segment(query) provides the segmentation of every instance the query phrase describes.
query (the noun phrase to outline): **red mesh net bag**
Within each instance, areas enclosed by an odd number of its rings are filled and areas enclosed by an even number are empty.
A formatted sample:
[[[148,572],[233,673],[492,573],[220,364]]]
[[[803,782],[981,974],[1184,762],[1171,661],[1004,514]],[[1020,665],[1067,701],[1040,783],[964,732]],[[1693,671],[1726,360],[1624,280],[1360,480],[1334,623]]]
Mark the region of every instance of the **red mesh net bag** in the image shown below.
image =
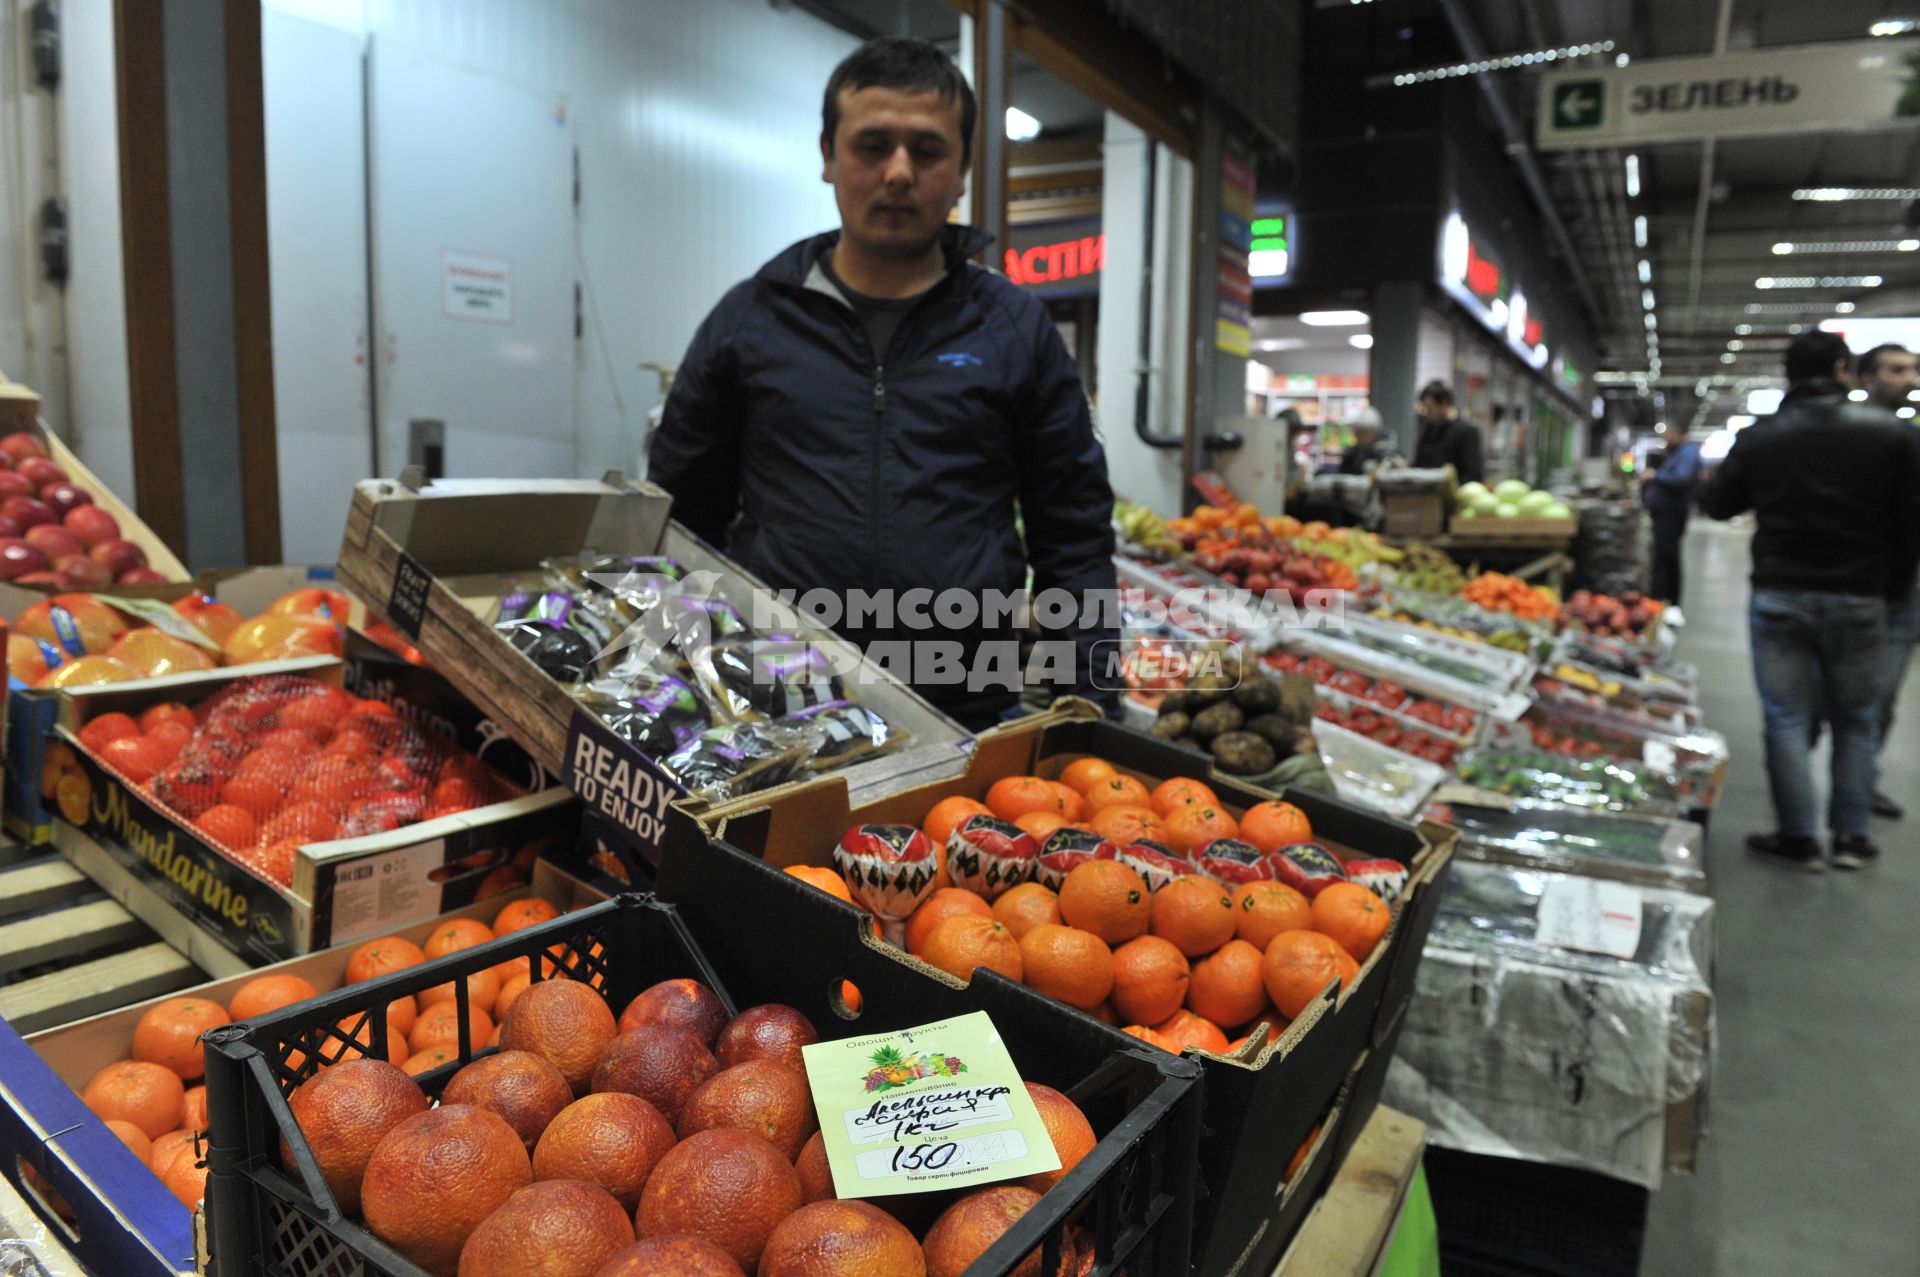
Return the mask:
[[[472,756],[395,714],[391,707],[308,678],[278,675],[236,681],[194,709],[194,732],[169,763],[151,777],[150,794],[232,858],[282,886],[290,886],[296,850],[300,844],[376,834],[518,796],[522,792]]]

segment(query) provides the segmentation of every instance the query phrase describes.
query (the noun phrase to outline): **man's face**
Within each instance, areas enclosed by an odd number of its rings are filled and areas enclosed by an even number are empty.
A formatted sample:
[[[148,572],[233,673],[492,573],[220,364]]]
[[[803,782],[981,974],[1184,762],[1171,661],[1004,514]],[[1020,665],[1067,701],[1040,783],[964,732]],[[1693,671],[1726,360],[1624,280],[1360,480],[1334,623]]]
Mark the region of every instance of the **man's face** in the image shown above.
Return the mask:
[[[1874,371],[1863,378],[1861,384],[1872,400],[1882,406],[1893,409],[1909,405],[1908,397],[1920,380],[1916,372],[1916,354],[1909,352],[1884,352],[1876,358]]]
[[[1437,423],[1446,420],[1446,410],[1437,400],[1424,397],[1418,400],[1418,414],[1427,421]]]
[[[831,148],[823,138],[823,180],[833,185],[844,237],[860,250],[882,257],[911,258],[923,256],[931,248],[964,189],[967,172],[960,132],[961,105],[958,100],[943,101],[935,92],[911,92],[873,86],[840,93],[841,114]]]

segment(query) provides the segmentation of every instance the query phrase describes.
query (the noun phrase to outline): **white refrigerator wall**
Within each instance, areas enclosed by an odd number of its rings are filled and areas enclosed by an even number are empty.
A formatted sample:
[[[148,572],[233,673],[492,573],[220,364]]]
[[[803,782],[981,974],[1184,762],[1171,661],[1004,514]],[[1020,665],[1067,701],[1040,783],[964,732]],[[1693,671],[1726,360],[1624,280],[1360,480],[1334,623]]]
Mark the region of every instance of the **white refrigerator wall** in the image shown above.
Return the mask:
[[[721,294],[789,243],[838,224],[830,189],[819,181],[819,101],[827,76],[856,41],[806,14],[748,0],[268,0],[269,8],[403,45],[446,61],[566,95],[581,163],[577,239],[585,325],[576,347],[573,385],[577,472],[593,477],[612,467],[641,474],[640,443],[647,413],[660,400],[659,378],[643,364],[676,365],[699,322]]]

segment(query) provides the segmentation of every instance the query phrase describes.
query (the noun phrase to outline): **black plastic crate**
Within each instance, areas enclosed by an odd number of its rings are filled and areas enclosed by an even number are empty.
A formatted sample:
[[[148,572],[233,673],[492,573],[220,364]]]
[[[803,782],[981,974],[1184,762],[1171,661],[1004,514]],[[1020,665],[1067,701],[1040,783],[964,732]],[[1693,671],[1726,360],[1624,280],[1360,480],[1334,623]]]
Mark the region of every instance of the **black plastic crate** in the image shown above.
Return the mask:
[[[365,1034],[377,1057],[386,1054],[384,1009],[390,1001],[452,980],[461,1023],[460,1058],[416,1079],[433,1096],[461,1066],[491,1049],[469,1040],[466,974],[524,957],[534,978],[580,978],[602,992],[616,1014],[640,991],[661,980],[689,976],[710,985],[732,1012],[740,1008],[673,907],[650,896],[629,894],[391,976],[361,983],[206,1036],[209,1124],[222,1138],[208,1147],[207,1226],[214,1277],[425,1277],[419,1269],[337,1208],[294,1121],[286,1099],[296,1087]],[[1197,1067],[1164,1053],[1145,1048],[1114,1052],[1077,1077],[1028,1073],[1070,1094],[1104,1135],[1092,1153],[968,1271],[974,1277],[1011,1273],[1024,1255],[1041,1246],[1050,1272],[1068,1234],[1082,1230],[1096,1242],[1095,1276],[1125,1271],[1138,1277],[1186,1277],[1192,1220],[1200,1102]],[[870,1034],[897,1025],[873,1013],[853,1024],[798,1001],[824,1035]],[[925,1021],[925,1003],[862,984],[870,1000],[911,1009],[896,1027]],[[544,976],[533,967],[543,952],[554,959]],[[278,1154],[283,1134],[294,1155],[290,1166]],[[765,965],[782,965],[781,953],[768,946]],[[1004,1037],[1022,1032],[996,1019]],[[1044,1047],[1028,1041],[1026,1055]]]

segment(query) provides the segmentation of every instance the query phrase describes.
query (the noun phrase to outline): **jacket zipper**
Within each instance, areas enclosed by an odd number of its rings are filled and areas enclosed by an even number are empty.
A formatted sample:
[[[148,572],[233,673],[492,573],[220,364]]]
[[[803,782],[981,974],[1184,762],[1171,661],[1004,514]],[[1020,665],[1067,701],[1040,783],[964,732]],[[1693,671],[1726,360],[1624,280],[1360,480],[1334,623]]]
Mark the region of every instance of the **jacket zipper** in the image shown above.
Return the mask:
[[[876,358],[874,369],[873,398],[873,425],[871,433],[871,462],[869,516],[869,547],[871,586],[878,590],[882,579],[882,551],[881,547],[882,513],[881,491],[882,485],[885,397],[884,364]]]

